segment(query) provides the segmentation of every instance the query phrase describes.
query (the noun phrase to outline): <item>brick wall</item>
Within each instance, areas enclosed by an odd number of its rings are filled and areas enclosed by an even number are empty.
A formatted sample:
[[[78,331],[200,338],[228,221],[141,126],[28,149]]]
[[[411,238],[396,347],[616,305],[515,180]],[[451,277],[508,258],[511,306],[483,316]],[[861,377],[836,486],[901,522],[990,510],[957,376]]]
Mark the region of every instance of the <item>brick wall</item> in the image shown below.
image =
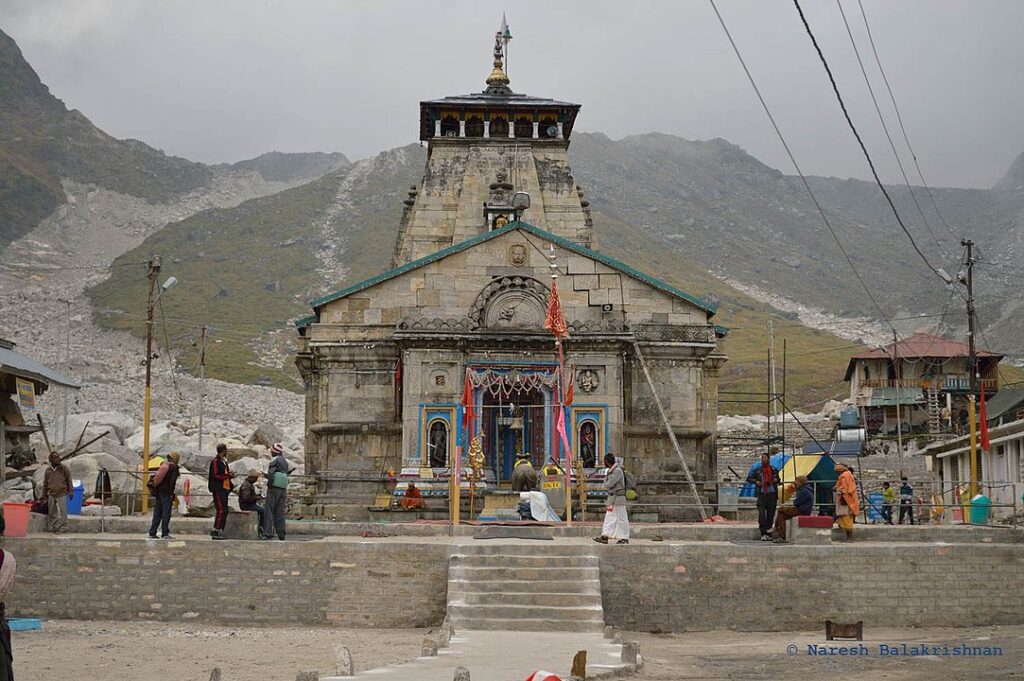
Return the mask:
[[[866,626],[955,626],[1024,623],[1024,590],[1020,578],[1024,547],[1017,545],[960,544],[954,545],[747,546],[723,544],[618,547],[599,548],[604,612],[607,624],[629,630],[674,631],[731,628],[742,630],[820,629],[825,619],[844,621],[864,620]]]
[[[211,542],[205,539],[159,542],[125,538],[108,540],[73,536],[8,539],[6,548],[18,559],[18,576],[7,601],[9,617],[32,616],[81,619],[151,619],[213,623],[320,625],[347,627],[422,627],[439,625],[445,614],[449,546],[415,541]],[[762,630],[819,629],[828,618],[844,621],[864,620],[867,626],[953,626],[1024,623],[1024,588],[1019,577],[1024,544],[868,544],[808,546],[756,546],[709,542],[703,543],[593,547],[600,559],[604,611],[607,624],[629,630],[674,631],[717,629]]]
[[[56,540],[48,538],[7,539],[6,547],[18,560],[17,580],[7,600],[8,615],[82,619],[128,619],[191,620],[214,623],[335,625],[345,627],[414,627],[438,625],[443,619],[446,605],[448,546],[419,543],[391,542],[364,543],[321,541],[299,542],[215,542],[196,540],[150,542],[135,539],[105,540],[69,536]]]

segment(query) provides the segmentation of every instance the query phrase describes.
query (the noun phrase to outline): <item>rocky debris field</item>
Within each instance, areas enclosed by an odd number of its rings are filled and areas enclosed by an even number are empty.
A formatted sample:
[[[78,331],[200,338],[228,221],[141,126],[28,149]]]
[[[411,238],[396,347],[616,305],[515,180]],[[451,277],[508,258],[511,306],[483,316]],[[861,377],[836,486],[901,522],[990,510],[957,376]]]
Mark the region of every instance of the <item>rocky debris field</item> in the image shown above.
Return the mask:
[[[212,502],[205,494],[208,470],[217,444],[225,443],[230,468],[237,474],[239,483],[251,470],[265,472],[271,457],[270,446],[281,441],[287,459],[297,475],[304,473],[303,427],[301,422],[283,429],[269,420],[254,426],[217,418],[204,420],[202,449],[199,445],[198,420],[157,420],[150,427],[150,456],[165,457],[174,450],[180,454],[181,475],[176,493],[183,496],[189,491],[199,491],[198,495],[188,495],[191,503],[181,511],[205,516]],[[68,420],[70,443],[67,449],[73,449],[81,434],[83,443],[100,438],[66,461],[74,479],[81,481],[86,499],[93,494],[99,472],[105,468],[110,475],[112,492],[116,495],[137,492],[140,484],[133,474],[141,469],[144,434],[142,424],[127,414],[116,412],[91,412],[71,415]],[[45,464],[39,463],[20,470],[6,469],[6,501],[28,501],[41,495]],[[46,450],[40,439],[36,444],[37,453]]]
[[[111,471],[133,469],[141,464],[145,342],[125,332],[103,330],[92,322],[92,306],[84,294],[86,287],[106,277],[106,268],[115,258],[167,222],[180,219],[213,206],[229,206],[285,188],[285,183],[267,183],[254,172],[222,174],[212,186],[163,205],[93,187],[65,182],[68,203],[0,254],[0,336],[18,343],[15,349],[81,382],[79,391],[53,387],[39,399],[40,411],[53,442],[72,448],[86,422],[90,423],[84,442],[109,428],[111,433],[68,462],[75,477],[82,480],[89,493],[101,466]],[[204,476],[216,441],[223,440],[241,453],[237,467],[265,464],[267,443],[254,438],[257,433],[278,432],[293,463],[302,463],[303,401],[301,395],[278,389],[206,380],[203,453],[197,450],[201,387],[200,380],[175,368],[157,341],[152,381],[152,449],[157,454],[179,449],[185,469]],[[33,470],[8,471],[5,487],[9,499],[31,497]],[[112,475],[112,485],[129,485],[127,474]],[[69,414],[66,437],[62,429],[65,398]],[[139,264],[139,277],[145,276],[145,268]],[[37,454],[45,449],[39,439]]]

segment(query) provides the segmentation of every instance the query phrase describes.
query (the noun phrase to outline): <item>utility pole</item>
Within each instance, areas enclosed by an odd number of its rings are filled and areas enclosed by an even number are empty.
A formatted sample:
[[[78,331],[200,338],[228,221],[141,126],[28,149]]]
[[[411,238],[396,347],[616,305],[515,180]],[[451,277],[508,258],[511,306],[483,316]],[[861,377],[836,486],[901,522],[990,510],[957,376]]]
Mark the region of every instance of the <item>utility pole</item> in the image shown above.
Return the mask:
[[[69,299],[63,301],[66,305],[65,334],[65,356],[64,367],[66,376],[70,376],[70,320],[71,302]],[[62,390],[62,449],[66,451],[68,438],[67,433],[68,407],[70,387],[64,386]]]
[[[903,447],[902,428],[901,411],[900,407],[903,392],[901,363],[898,352],[898,338],[894,327],[893,330],[893,344],[894,372],[896,376],[896,406],[897,428],[898,458],[900,473],[901,477],[903,474]]]
[[[205,390],[205,354],[207,333],[208,327],[204,325],[201,331],[201,336],[199,356],[200,377],[201,381],[199,408],[199,428],[198,445],[199,453],[202,454],[203,436],[204,412]]]
[[[779,435],[778,420],[778,397],[776,387],[776,368],[773,321],[770,317],[767,322],[769,337],[769,390],[771,394],[771,422],[772,420],[771,434],[776,437]]]
[[[161,256],[153,256],[149,263],[149,289],[148,293],[146,329],[147,333],[145,367],[144,414],[143,470],[142,479],[142,503],[141,508],[143,515],[148,511],[149,499],[148,483],[149,475],[150,453],[151,388],[152,348],[154,320],[155,297],[161,264]]]
[[[965,281],[967,289],[967,296],[966,300],[968,320],[969,376],[969,421],[970,443],[970,494],[972,499],[978,492],[978,471],[977,428],[975,410],[975,402],[979,393],[979,384],[978,367],[975,338],[976,324],[973,284],[973,241],[969,239],[960,242],[965,249],[966,263],[966,274]]]

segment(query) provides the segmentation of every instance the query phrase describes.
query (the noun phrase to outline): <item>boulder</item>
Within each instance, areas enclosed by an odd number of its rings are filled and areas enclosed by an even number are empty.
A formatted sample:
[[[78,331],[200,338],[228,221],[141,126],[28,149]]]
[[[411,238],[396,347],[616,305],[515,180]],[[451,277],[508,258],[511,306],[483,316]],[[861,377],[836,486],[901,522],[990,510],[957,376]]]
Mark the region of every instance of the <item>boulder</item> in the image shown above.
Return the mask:
[[[251,469],[255,469],[265,473],[266,465],[261,465],[260,460],[250,457],[244,457],[229,463],[229,469],[236,474],[238,483],[242,481]]]
[[[187,506],[187,515],[197,517],[211,517],[214,513],[213,499],[208,490],[207,478],[189,474],[179,476],[174,494],[185,497]]]
[[[227,459],[229,463],[245,457],[254,458],[258,458],[258,454],[239,440],[231,438],[219,438],[216,444],[224,444],[227,448]]]
[[[88,448],[87,452],[103,453],[113,457],[121,463],[121,468],[133,470],[141,467],[141,455],[129,447],[118,443],[108,438],[103,438],[92,447]],[[74,460],[77,456],[69,460]]]
[[[68,415],[68,437],[69,445],[73,445],[84,427],[88,424],[87,434],[83,441],[90,438],[89,431],[96,431],[95,434],[99,434],[105,430],[109,430],[113,436],[120,444],[124,444],[140,426],[129,415],[118,412],[107,411]]]
[[[248,444],[258,444],[270,448],[274,443],[283,441],[285,436],[281,429],[276,425],[270,422],[264,422],[259,424],[248,440]]]
[[[98,473],[101,468],[106,468],[110,476],[111,482],[111,491],[115,494],[123,494],[133,491],[140,492],[140,483],[128,473],[124,464],[110,454],[87,452],[71,458],[65,461],[71,472],[73,480],[80,480],[83,486],[85,498],[92,497]],[[43,492],[42,487],[46,467],[40,467],[33,477],[33,485],[35,493],[40,496]]]

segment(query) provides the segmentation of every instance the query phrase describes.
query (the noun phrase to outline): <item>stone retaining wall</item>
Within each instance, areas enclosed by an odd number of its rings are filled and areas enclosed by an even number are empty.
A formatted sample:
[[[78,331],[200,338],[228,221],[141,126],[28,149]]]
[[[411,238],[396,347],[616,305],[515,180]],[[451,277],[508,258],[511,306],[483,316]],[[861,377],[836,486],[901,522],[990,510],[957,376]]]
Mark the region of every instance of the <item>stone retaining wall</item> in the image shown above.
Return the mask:
[[[6,547],[18,560],[18,576],[7,602],[9,616],[86,619],[150,619],[229,624],[278,624],[353,627],[423,627],[440,625],[446,610],[449,545],[428,540],[323,540],[276,542],[213,542],[206,538],[167,541],[74,535],[59,537],[8,538]],[[700,542],[588,547],[599,556],[605,623],[624,629],[664,632],[724,628],[759,630],[821,629],[825,619],[864,621],[867,626],[955,626],[1024,623],[1024,584],[1020,579],[1024,545],[987,543],[940,544],[917,542],[806,546]],[[516,544],[513,550],[528,553],[532,544]]]
[[[985,544],[885,544],[800,546],[717,544],[693,545],[610,547],[599,549],[605,623],[622,629],[665,632],[709,629],[770,630],[821,629],[825,620],[864,621],[866,626],[957,626],[1024,623],[1024,585],[1020,578],[1020,567],[1024,562],[1024,546]]]
[[[393,542],[370,543],[317,541],[257,542],[194,540],[150,541],[126,538],[112,540],[69,536],[7,539],[6,547],[18,560],[17,580],[7,599],[8,615],[101,620],[125,619],[192,620],[206,623],[332,625],[344,627],[417,627],[437,625],[443,620],[446,605],[448,546],[436,544]]]

